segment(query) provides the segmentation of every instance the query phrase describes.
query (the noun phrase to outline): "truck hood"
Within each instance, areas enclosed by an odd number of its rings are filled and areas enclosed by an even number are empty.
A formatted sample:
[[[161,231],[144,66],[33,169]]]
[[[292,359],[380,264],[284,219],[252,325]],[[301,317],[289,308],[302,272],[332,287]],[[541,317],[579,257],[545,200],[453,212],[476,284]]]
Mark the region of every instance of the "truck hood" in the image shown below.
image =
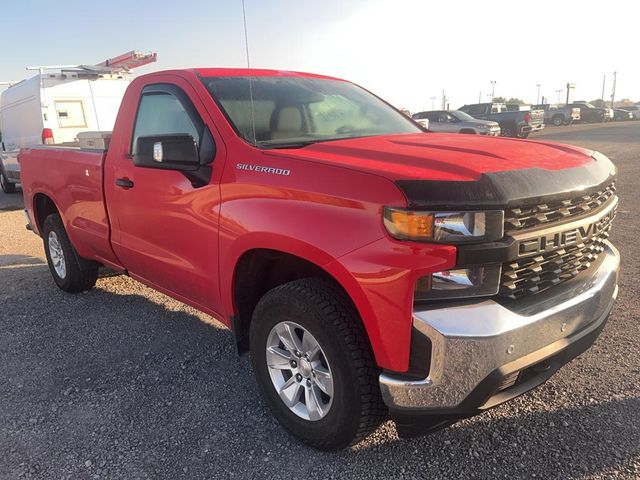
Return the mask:
[[[505,138],[492,138],[475,135],[420,133],[357,138],[317,143],[298,149],[270,149],[266,154],[314,161],[354,169],[382,176],[398,184],[412,204],[428,204],[441,198],[450,198],[447,204],[469,201],[469,195],[481,195],[484,201],[512,204],[518,198],[544,197],[553,194],[598,185],[615,175],[615,167],[607,158],[590,150],[561,144]],[[450,189],[455,185],[461,185],[461,189]],[[477,186],[478,192],[470,193]],[[411,185],[411,194],[406,188]]]
[[[482,174],[490,172],[509,171],[536,168],[553,171],[577,167],[593,161],[590,150],[559,144],[503,138],[441,133],[421,133],[357,138],[317,143],[298,149],[273,149],[266,152],[270,154],[304,159],[362,170],[384,176],[392,180],[416,179],[473,181],[479,179]]]
[[[473,120],[462,121],[458,124],[456,125],[467,126],[480,126],[495,127],[499,126],[499,123],[494,121],[486,120],[473,119]]]

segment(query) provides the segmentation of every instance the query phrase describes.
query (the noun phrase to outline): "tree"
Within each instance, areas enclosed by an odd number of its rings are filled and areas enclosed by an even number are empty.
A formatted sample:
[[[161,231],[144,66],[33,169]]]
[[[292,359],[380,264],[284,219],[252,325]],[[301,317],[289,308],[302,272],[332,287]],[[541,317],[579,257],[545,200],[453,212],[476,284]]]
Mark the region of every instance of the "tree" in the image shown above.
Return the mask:
[[[634,102],[628,98],[624,98],[620,100],[615,102],[615,107],[618,108],[623,108],[626,106],[630,106],[634,104]]]
[[[513,97],[504,103],[523,105],[526,103],[522,100],[522,99],[514,97]]]
[[[590,102],[593,106],[600,108],[605,107],[605,102],[601,99],[595,99]]]
[[[505,97],[497,96],[499,97],[495,97],[492,99],[493,103],[505,103],[506,101]]]

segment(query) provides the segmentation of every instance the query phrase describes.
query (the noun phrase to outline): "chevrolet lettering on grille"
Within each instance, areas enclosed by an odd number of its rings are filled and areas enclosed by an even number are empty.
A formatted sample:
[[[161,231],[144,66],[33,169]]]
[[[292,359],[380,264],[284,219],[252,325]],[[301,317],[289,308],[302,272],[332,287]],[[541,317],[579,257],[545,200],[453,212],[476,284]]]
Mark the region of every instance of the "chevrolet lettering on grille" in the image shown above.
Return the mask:
[[[614,202],[597,215],[573,222],[567,225],[562,225],[555,228],[546,230],[534,237],[518,239],[518,257],[523,257],[553,251],[557,249],[583,243],[590,238],[599,233],[608,229],[615,215],[617,206],[617,198]]]

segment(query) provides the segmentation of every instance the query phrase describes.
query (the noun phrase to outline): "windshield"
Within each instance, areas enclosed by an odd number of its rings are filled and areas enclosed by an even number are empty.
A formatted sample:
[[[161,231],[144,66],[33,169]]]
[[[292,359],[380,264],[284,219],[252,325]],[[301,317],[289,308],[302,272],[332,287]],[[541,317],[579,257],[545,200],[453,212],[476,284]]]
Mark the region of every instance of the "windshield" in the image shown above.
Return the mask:
[[[450,111],[449,113],[461,121],[475,121],[476,119],[464,112],[453,110],[455,111]]]
[[[240,136],[250,143],[258,146],[275,148],[280,146],[297,147],[315,142],[384,134],[416,133],[423,131],[405,116],[362,88],[344,81],[301,77],[250,77],[227,77],[208,77],[201,80]]]

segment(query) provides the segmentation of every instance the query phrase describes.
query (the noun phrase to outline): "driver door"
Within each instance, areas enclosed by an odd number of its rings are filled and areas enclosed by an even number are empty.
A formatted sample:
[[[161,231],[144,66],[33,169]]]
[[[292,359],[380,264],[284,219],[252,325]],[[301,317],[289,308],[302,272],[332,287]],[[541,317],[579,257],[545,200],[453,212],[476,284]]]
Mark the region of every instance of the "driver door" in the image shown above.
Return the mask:
[[[220,194],[219,183],[224,152],[223,145],[206,110],[187,82],[174,79],[170,83],[149,85],[142,89],[128,144],[112,154],[105,169],[105,190],[112,227],[112,244],[115,253],[130,275],[168,294],[210,313],[219,311],[218,264],[218,221]],[[184,173],[178,171],[135,166],[132,159],[135,152],[137,137],[164,134],[187,134],[192,135],[201,153],[204,139],[213,140],[215,147],[208,150],[214,158],[204,159],[212,168],[210,181],[196,186]]]

